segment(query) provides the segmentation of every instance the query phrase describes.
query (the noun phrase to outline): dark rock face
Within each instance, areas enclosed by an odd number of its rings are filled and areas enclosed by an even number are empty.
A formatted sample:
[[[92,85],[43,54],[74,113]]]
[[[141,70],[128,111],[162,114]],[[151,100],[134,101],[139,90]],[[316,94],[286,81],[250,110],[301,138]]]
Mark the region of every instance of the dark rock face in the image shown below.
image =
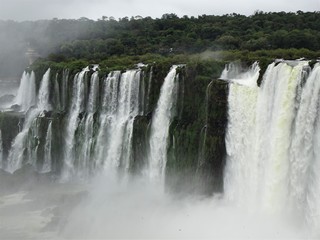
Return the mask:
[[[134,123],[132,143],[132,160],[131,169],[133,173],[140,174],[143,167],[145,166],[147,158],[146,157],[148,153],[148,149],[149,129],[151,118],[147,116],[137,116],[135,119]]]
[[[10,112],[0,112],[0,129],[2,133],[3,151],[3,155],[4,159],[6,159],[9,153],[10,147],[11,149],[11,144],[21,129],[24,120],[24,116],[18,113]]]
[[[223,171],[226,154],[225,139],[225,130],[227,123],[227,106],[228,84],[218,80],[214,80],[206,87],[202,86],[202,91],[185,97],[185,101],[191,102],[184,102],[184,109],[182,113],[182,119],[176,119],[171,126],[171,132],[172,136],[168,156],[168,163],[167,168],[169,185],[174,187],[177,190],[195,191],[204,194],[210,194],[213,192],[219,192],[223,191]],[[193,109],[193,113],[197,118],[192,115],[190,120],[184,118],[184,114],[187,114],[190,108]]]
[[[208,89],[208,109],[206,131],[206,135],[204,140],[203,153],[203,158],[198,170],[203,177],[203,181],[208,185],[211,191],[215,191],[219,192],[223,191],[223,171],[225,162],[226,152],[225,139],[225,135],[227,124],[227,109],[228,87],[228,83],[218,80],[214,80]]]

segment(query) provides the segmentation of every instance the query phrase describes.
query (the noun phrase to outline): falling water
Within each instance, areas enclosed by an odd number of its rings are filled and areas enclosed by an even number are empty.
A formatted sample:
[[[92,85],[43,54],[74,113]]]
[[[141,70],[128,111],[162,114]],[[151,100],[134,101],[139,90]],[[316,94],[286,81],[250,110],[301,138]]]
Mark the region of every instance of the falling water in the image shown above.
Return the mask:
[[[79,170],[79,174],[87,176],[89,171],[90,171],[90,167],[89,163],[91,159],[91,155],[93,145],[94,137],[94,113],[96,112],[97,108],[99,85],[99,81],[98,72],[96,72],[92,74],[90,81],[90,88],[88,102],[86,114],[87,112],[87,117],[83,119],[84,125],[84,134],[83,138],[84,138],[82,147],[79,158],[79,162],[78,166]]]
[[[52,166],[52,151],[51,153],[52,145],[52,122],[51,120],[48,126],[45,142],[44,151],[44,160],[42,168],[40,172],[45,173],[51,172]]]
[[[307,62],[300,62],[296,65],[292,66],[285,62],[275,65],[271,65],[264,77],[259,94],[257,106],[257,114],[256,143],[254,159],[259,159],[260,168],[259,179],[260,186],[258,186],[261,206],[269,211],[279,212],[285,207],[287,203],[289,171],[290,166],[289,161],[289,150],[292,134],[292,128],[296,113],[295,109],[297,102],[297,90],[301,83],[301,78],[305,67],[308,65]]]
[[[167,148],[169,131],[169,127],[172,119],[175,115],[178,89],[178,75],[176,71],[178,66],[173,66],[168,74],[165,79],[160,92],[160,96],[154,113],[152,119],[150,138],[149,168],[148,171],[150,178],[154,179],[158,179],[162,181],[164,177],[167,157]]]
[[[319,174],[320,164],[320,127],[319,116],[318,114],[315,127],[314,138],[314,143],[313,147],[314,155],[313,159],[309,162],[310,166],[308,170],[309,176],[308,180],[309,180],[307,189],[306,193],[306,200],[307,204],[306,209],[306,220],[318,237],[320,236],[320,178]],[[319,66],[317,72],[318,72],[317,76],[318,82],[320,78],[319,71]]]
[[[79,114],[84,110],[85,88],[85,80],[88,69],[84,69],[74,77],[74,86],[73,91],[72,102],[66,127],[65,132],[65,143],[64,160],[63,164],[64,164],[62,172],[62,180],[65,181],[69,179],[74,173],[75,169],[74,170],[75,152],[75,133],[78,127],[79,123]]]
[[[319,152],[320,144],[319,139],[320,129],[319,108],[320,100],[319,96],[320,92],[320,64],[317,64],[307,79],[301,94],[301,99],[294,125],[294,129],[290,151],[290,177],[289,182],[290,190],[289,194],[291,202],[293,208],[298,210],[301,216],[306,215],[307,221],[316,228],[320,229],[320,208],[319,199],[320,193],[319,189],[320,181],[318,170],[320,165],[319,160],[320,157]]]
[[[224,71],[222,75],[222,79],[233,79],[234,84],[230,84],[228,102],[228,112],[229,116],[228,125],[228,129],[226,135],[226,143],[228,157],[225,175],[225,194],[227,198],[232,200],[241,199],[244,203],[252,200],[250,193],[250,188],[247,186],[255,183],[255,175],[251,168],[248,168],[248,156],[251,157],[255,133],[254,127],[255,123],[256,102],[257,100],[258,88],[255,83],[259,76],[259,66],[255,63],[251,68],[240,74],[240,69],[235,71],[236,65],[233,65],[228,68],[228,71]],[[234,75],[234,71],[238,73],[238,75]],[[248,191],[244,191],[247,187]]]
[[[37,115],[33,120],[28,131],[27,142],[26,141],[27,146],[26,159],[26,163],[29,164],[35,168],[33,169],[38,169],[37,167],[38,155],[38,151],[40,144],[40,133],[39,131],[41,119]]]
[[[247,70],[243,69],[239,64],[233,63],[228,64],[222,73],[220,79],[229,81],[232,83],[234,83],[251,87],[253,87],[257,85],[257,80],[259,76],[259,73],[260,69],[257,61]]]
[[[99,77],[98,72],[96,72],[92,74],[90,81],[90,86],[89,97],[88,101],[87,112],[92,113],[94,113],[97,109],[98,97],[99,97],[98,93],[99,89]]]
[[[140,100],[143,99],[142,92],[140,87],[141,75],[141,70],[129,70],[122,74],[119,72],[111,72],[104,82],[104,91],[102,95],[102,101],[100,115],[100,124],[96,144],[93,142],[95,138],[93,129],[94,127],[94,114],[96,110],[98,101],[97,97],[99,84],[98,73],[92,75],[88,100],[87,109],[84,108],[86,96],[85,83],[85,75],[87,68],[75,76],[75,85],[71,109],[69,115],[66,131],[66,145],[64,161],[64,167],[62,179],[67,179],[75,173],[79,175],[87,175],[90,168],[96,168],[103,165],[107,168],[122,168],[128,170],[130,167],[131,155],[132,135],[134,118],[140,113],[141,106]],[[83,134],[83,142],[79,144],[76,143],[76,130],[79,134]],[[92,166],[88,167],[91,158],[96,158]],[[79,115],[86,109],[86,114],[82,114],[83,118],[80,122]],[[95,151],[95,156],[91,154]],[[94,145],[96,151],[93,150]]]
[[[320,230],[320,206],[319,202],[320,190],[320,179],[317,170],[320,166],[319,157],[319,144],[320,124],[318,112],[319,107],[320,79],[320,65],[316,64],[310,74],[308,62],[304,61],[289,62],[284,61],[277,64],[273,63],[269,65],[264,77],[260,88],[250,86],[234,84],[230,84],[229,99],[229,120],[226,140],[228,157],[225,172],[225,195],[227,199],[235,201],[253,210],[253,206],[269,213],[286,213],[294,214],[299,219],[308,223],[316,229]],[[252,79],[243,79],[243,83],[252,81]],[[250,69],[245,75],[250,75]]]
[[[110,125],[112,118],[112,116],[116,114],[118,103],[118,90],[120,78],[121,74],[120,71],[113,71],[108,74],[108,77],[104,79],[104,87],[102,97],[101,111],[100,118],[100,123],[95,152],[96,156],[95,158],[96,162],[95,163],[96,167],[100,167],[104,163],[106,152],[106,146],[108,146],[109,140],[108,136],[109,136]]]
[[[121,167],[125,169],[129,169],[130,165],[131,150],[132,140],[132,134],[134,118],[139,114],[140,80],[140,70],[129,70],[122,74],[121,77],[119,86],[118,105],[115,114],[110,116],[110,128],[108,138],[113,140],[110,140],[108,142],[106,158],[106,167]]]
[[[49,102],[49,98],[50,80],[50,67],[45,73],[42,78],[39,90],[38,99],[37,108],[42,111],[44,110],[48,111],[51,110],[51,105]]]
[[[36,123],[36,119],[41,112],[50,110],[51,107],[49,103],[49,89],[50,73],[50,69],[48,69],[45,74],[44,74],[40,85],[37,104],[37,108],[33,109],[25,116],[25,121],[22,130],[16,137],[11,147],[7,161],[6,171],[12,173],[21,168],[24,162],[29,163],[35,163],[35,159],[32,159],[36,152],[37,148],[35,150],[31,149],[30,142],[28,138],[29,129],[30,129],[33,123]]]
[[[15,99],[15,104],[19,105],[21,107],[21,111],[25,112],[26,111],[31,107],[35,105],[36,103],[36,92],[35,79],[35,75],[33,71],[30,73],[24,72],[22,76],[20,84],[17,95]]]

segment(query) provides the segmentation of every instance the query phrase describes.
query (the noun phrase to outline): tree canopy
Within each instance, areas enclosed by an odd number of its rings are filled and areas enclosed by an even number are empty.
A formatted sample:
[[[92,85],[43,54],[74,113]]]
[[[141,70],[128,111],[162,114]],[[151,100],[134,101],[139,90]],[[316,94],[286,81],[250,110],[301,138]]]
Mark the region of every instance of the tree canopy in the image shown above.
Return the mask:
[[[8,21],[0,21],[0,51],[0,65],[8,65],[8,59],[13,58],[17,59],[23,55],[28,47],[32,48],[43,57],[48,57],[54,61],[64,61],[68,59],[82,59],[100,61],[112,56],[131,56],[149,54],[167,55],[172,54],[193,54],[205,51],[234,50],[249,51],[255,51],[279,49],[306,49],[310,51],[320,51],[320,12],[264,12],[258,11],[250,16],[246,16],[234,13],[220,16],[210,15],[203,15],[196,17],[183,16],[179,17],[174,14],[165,14],[160,18],[154,19],[147,17],[136,16],[131,18],[126,17],[116,20],[112,17],[102,16],[102,18],[96,21],[85,18],[76,19],[58,19],[20,22]],[[1,67],[0,76],[5,68]]]

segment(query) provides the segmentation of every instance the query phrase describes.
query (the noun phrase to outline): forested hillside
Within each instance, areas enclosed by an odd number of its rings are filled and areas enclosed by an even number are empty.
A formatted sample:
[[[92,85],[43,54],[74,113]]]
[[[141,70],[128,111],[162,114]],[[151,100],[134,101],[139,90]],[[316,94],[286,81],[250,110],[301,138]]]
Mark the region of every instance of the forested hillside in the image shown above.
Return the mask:
[[[184,16],[180,18],[174,14],[164,14],[160,19],[144,18],[137,16],[130,18],[126,17],[116,20],[112,17],[104,16],[96,21],[85,18],[76,20],[56,19],[27,22],[0,21],[0,67],[0,76],[11,70],[12,65],[22,65],[23,56],[28,47],[35,49],[40,56],[45,57],[49,54],[51,59],[55,61],[65,61],[72,58],[101,61],[111,56],[132,56],[150,53],[163,55],[172,54],[192,54],[205,51],[230,50],[252,51],[278,49],[308,49],[308,53],[320,50],[320,12],[305,12],[287,13],[283,12],[273,13],[257,12],[250,16],[239,15],[235,13],[221,16],[205,15],[194,17]]]

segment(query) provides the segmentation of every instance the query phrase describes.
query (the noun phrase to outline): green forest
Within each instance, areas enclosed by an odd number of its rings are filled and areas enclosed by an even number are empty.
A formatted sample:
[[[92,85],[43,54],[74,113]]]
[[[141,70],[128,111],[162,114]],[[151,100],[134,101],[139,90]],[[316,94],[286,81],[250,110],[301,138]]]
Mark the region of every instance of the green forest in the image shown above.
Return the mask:
[[[139,16],[121,18],[116,20],[112,17],[103,16],[97,20],[91,20],[87,18],[73,19],[58,19],[20,22],[10,21],[0,21],[0,67],[0,76],[7,74],[14,69],[27,64],[24,55],[28,48],[32,48],[43,58],[56,62],[65,62],[79,60],[94,62],[101,62],[107,59],[121,59],[126,62],[128,57],[134,58],[130,62],[138,61],[137,56],[145,56],[139,59],[155,59],[180,55],[190,57],[202,53],[200,57],[210,58],[227,61],[236,59],[249,60],[256,58],[260,59],[285,58],[292,59],[302,57],[315,59],[320,56],[320,12],[266,12],[256,11],[252,16],[246,16],[234,13],[220,16],[210,15],[203,15],[195,17],[184,16],[179,18],[176,14],[165,14],[160,18],[143,17]]]

